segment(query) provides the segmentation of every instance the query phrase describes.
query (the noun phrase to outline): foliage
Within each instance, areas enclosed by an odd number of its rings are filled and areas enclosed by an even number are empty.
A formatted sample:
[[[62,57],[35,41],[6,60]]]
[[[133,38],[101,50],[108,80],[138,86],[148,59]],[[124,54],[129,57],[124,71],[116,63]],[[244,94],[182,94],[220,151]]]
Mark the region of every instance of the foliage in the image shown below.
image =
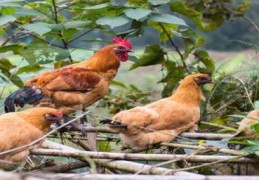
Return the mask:
[[[213,75],[216,83],[204,92],[210,96],[203,106],[203,116],[210,114],[211,120],[220,120],[224,124],[228,124],[228,114],[247,111],[252,108],[250,101],[248,101],[245,87],[252,92],[252,101],[258,99],[257,89],[258,85],[258,78],[256,74],[245,74],[249,77],[245,84],[232,75],[237,66],[232,66],[242,62],[243,57],[238,57],[218,67],[207,51],[201,48],[205,42],[204,38],[197,32],[196,27],[200,31],[214,31],[229,20],[234,20],[244,15],[250,7],[250,3],[246,1],[238,4],[229,0],[195,1],[145,0],[147,1],[138,0],[118,1],[114,0],[82,1],[77,0],[69,1],[44,0],[40,1],[13,0],[0,2],[0,11],[2,15],[0,19],[0,33],[4,38],[0,48],[0,53],[14,53],[27,63],[14,64],[8,56],[0,60],[1,79],[21,87],[23,84],[20,76],[26,73],[35,73],[47,67],[56,68],[79,61],[72,52],[87,46],[87,51],[91,52],[89,43],[110,43],[111,36],[122,36],[133,40],[145,33],[147,28],[152,28],[158,32],[157,38],[161,44],[150,44],[146,46],[143,53],[137,58],[133,56],[129,59],[134,62],[130,69],[134,73],[135,68],[157,65],[161,65],[164,75],[159,82],[164,84],[163,97],[169,96],[182,78],[191,73],[207,73]],[[99,106],[111,108],[111,114],[135,106],[137,102],[144,104],[148,102],[148,95],[133,85],[126,85],[115,81],[107,96],[101,102]],[[162,43],[169,45],[165,48]],[[245,88],[238,89],[240,85]],[[224,105],[223,111],[219,110]],[[183,45],[183,49],[178,48]]]

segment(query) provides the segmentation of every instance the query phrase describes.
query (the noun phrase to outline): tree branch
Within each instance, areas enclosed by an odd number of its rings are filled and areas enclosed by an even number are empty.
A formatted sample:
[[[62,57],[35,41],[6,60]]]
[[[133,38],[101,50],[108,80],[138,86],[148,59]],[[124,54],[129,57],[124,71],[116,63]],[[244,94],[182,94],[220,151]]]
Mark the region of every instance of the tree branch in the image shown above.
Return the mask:
[[[64,36],[63,36],[61,31],[58,31],[58,34],[60,37],[65,49],[66,49],[69,55],[68,57],[71,64],[73,63],[73,61],[70,53],[69,50],[68,44],[65,40]],[[52,0],[53,8],[53,18],[56,24],[59,24],[58,17],[58,16],[57,8],[55,0]]]

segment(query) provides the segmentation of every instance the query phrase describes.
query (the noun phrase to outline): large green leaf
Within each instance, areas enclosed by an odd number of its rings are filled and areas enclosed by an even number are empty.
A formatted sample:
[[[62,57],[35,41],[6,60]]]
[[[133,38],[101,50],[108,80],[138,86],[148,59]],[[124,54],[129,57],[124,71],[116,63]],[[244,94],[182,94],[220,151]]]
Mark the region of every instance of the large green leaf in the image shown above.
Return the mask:
[[[201,12],[195,11],[195,10],[188,7],[186,5],[183,1],[175,1],[171,4],[170,9],[171,7],[171,11],[176,12],[182,14],[186,16],[192,20],[194,22],[200,27],[202,26],[202,16]]]
[[[120,17],[103,17],[97,20],[96,23],[97,24],[105,26],[110,26],[112,29],[118,27],[122,26],[130,22],[130,20],[128,18],[123,16],[118,16]]]
[[[124,11],[127,17],[132,18],[130,19],[134,19],[138,21],[141,20],[148,18],[146,17],[153,11],[146,9],[128,9]]]
[[[9,71],[10,70],[13,68],[15,68],[15,66],[11,64],[9,60],[5,58],[1,58],[3,59],[0,59],[0,69],[4,69]]]
[[[187,26],[187,25],[184,20],[173,15],[169,14],[154,13],[153,12],[150,16],[149,20],[152,21],[163,23],[173,24]]]
[[[29,31],[37,34],[41,36],[46,33],[50,32],[51,30],[51,29],[48,24],[39,22],[35,22],[37,23],[26,24],[22,26],[25,29]]]
[[[164,57],[165,53],[160,47],[161,46],[155,45],[148,45],[145,50],[143,54],[140,56],[139,61],[135,62],[130,68],[130,70],[132,70],[140,66],[147,66],[151,65],[158,64],[164,61]]]
[[[3,15],[1,16],[0,17],[0,26],[1,26],[10,22],[13,22],[17,19],[15,17],[8,15]]]

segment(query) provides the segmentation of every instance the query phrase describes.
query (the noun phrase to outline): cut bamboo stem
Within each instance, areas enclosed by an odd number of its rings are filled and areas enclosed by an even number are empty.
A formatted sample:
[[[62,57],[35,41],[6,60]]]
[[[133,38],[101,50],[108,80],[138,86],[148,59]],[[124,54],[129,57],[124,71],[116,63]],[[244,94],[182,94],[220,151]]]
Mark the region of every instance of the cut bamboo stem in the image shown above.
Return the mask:
[[[40,149],[35,149],[31,151],[31,154],[36,155],[55,156],[76,157],[82,157],[87,156],[93,158],[120,160],[133,160],[154,161],[165,161],[172,160],[176,158],[181,158],[184,160],[194,162],[212,162],[218,160],[222,160],[231,163],[259,163],[259,160],[241,157],[239,156],[222,156],[216,155],[218,156],[208,155],[194,155],[190,157],[187,157],[190,155],[180,155],[158,154],[140,154],[120,153],[98,152],[84,151],[74,150],[70,150]]]

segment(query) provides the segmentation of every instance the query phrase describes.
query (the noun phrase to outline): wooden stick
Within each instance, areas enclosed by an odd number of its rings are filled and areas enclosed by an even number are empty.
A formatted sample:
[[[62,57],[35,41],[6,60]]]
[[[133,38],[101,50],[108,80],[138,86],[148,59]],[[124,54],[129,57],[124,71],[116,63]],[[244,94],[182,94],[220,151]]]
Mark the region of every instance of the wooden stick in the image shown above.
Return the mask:
[[[31,154],[36,155],[56,156],[75,157],[80,157],[87,156],[93,158],[121,160],[135,160],[156,161],[166,161],[171,160],[177,158],[182,158],[188,161],[197,162],[212,162],[218,160],[225,160],[227,163],[229,159],[230,161],[229,163],[259,163],[259,160],[247,158],[243,158],[238,156],[222,156],[216,155],[218,156],[208,155],[195,155],[188,158],[187,159],[188,155],[180,155],[158,154],[140,154],[120,153],[98,152],[85,151],[73,150],[69,150],[39,149],[35,149],[31,151]],[[230,159],[232,159],[236,157],[238,159],[232,160]]]
[[[174,147],[179,148],[185,148],[190,149],[205,150],[210,151],[219,152],[227,154],[229,154],[237,156],[244,156],[245,154],[244,152],[235,150],[228,149],[224,149],[218,148],[211,146],[213,147],[207,146],[202,146],[188,145],[184,144],[170,143],[161,143],[162,146]]]

